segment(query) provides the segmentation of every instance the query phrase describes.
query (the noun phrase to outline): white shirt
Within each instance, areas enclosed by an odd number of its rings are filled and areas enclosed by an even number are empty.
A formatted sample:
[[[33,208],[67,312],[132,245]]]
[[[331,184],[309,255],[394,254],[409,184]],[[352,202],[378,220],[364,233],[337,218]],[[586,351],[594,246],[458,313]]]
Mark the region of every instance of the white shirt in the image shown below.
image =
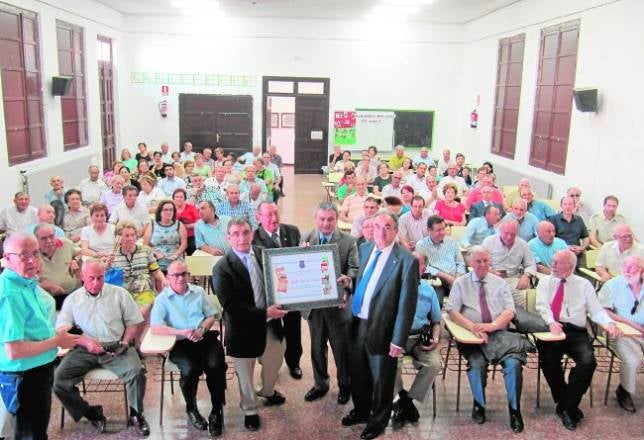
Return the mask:
[[[125,202],[121,202],[112,212],[110,216],[109,223],[116,224],[121,221],[128,220],[134,222],[139,231],[147,224],[151,221],[146,206],[137,201],[132,208],[128,208]]]
[[[38,210],[34,207],[30,205],[24,211],[20,212],[13,203],[0,212],[0,229],[6,231],[7,235],[11,235],[11,233],[23,231],[25,227],[38,222]]]
[[[78,187],[82,194],[82,199],[84,204],[91,204],[99,201],[103,192],[107,190],[108,188],[104,181],[100,179],[93,181],[89,178],[84,178],[80,183]]]
[[[392,251],[395,241],[385,248],[383,248],[367,285],[363,298],[362,306],[358,317],[365,320],[369,319],[369,313],[370,303],[374,293],[377,284]],[[377,248],[375,245],[365,267],[365,271],[369,267],[375,255]]]

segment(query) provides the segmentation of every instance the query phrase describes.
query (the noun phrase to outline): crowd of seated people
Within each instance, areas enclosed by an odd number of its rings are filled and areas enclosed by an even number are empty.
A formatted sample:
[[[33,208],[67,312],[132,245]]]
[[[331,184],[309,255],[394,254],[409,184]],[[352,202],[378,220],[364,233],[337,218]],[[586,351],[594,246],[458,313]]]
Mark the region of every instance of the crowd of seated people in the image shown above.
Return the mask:
[[[316,239],[332,235],[343,221],[352,231],[341,236],[351,252],[374,240],[374,218],[380,209],[396,215],[398,242],[421,262],[418,306],[407,350],[419,372],[417,384],[407,391],[398,380],[392,418],[395,429],[419,419],[413,400],[424,402],[440,365],[435,354],[440,334],[440,308],[445,307],[454,321],[487,342],[492,341],[504,350],[509,341],[507,329],[527,306],[526,289],[537,287],[537,314],[547,331],[574,335],[567,342],[554,345],[538,344],[545,355],[542,366],[564,427],[574,431],[581,421],[579,400],[589,386],[596,363],[583,340],[586,315],[605,327],[616,343],[618,354],[627,365],[616,394],[620,406],[633,413],[637,365],[642,363],[644,250],[619,209],[618,197],[606,196],[601,212],[593,213],[581,199],[581,189],[572,187],[561,200],[558,212],[536,194],[528,178],[520,179],[517,189],[505,194],[497,186],[492,164],[487,161],[471,174],[463,154],[444,149],[436,162],[424,146],[412,159],[399,144],[388,161],[380,161],[376,146],[363,151],[358,165],[338,145],[329,157],[328,171],[343,173],[336,190],[339,206],[323,208],[334,222],[318,229]],[[115,165],[102,176],[97,166],[88,166],[88,177],[74,185],[54,175],[42,205],[36,208],[26,192],[16,193],[12,204],[0,210],[0,228],[6,236],[4,254],[7,264],[0,287],[36,277],[38,286],[53,298],[52,309],[63,310],[51,343],[27,354],[36,357],[55,346],[81,346],[85,354],[62,363],[92,362],[108,343],[122,344],[117,354],[129,357],[118,368],[128,384],[132,421],[142,437],[150,434],[141,406],[146,374],[130,345],[138,347],[151,315],[156,328],[197,343],[204,340],[203,322],[208,322],[214,311],[202,302],[202,291],[187,284],[184,258],[197,250],[220,257],[237,251],[229,230],[260,229],[258,210],[282,197],[282,161],[273,146],[263,153],[258,146],[238,158],[217,147],[195,152],[188,141],[180,153],[162,144],[159,151],[149,151],[145,143],[139,143],[135,157],[125,147]],[[500,363],[504,370],[512,431],[524,430],[520,407],[522,365],[525,361],[525,346],[509,357],[477,347],[463,351],[470,365],[468,375],[474,399],[472,418],[478,423],[485,423],[485,378],[488,362]],[[196,410],[194,372],[182,372],[192,385],[182,384],[189,421],[200,430],[214,424],[211,434],[221,434],[223,419],[222,366],[202,365],[203,371],[212,370],[213,412],[207,423]],[[105,418],[100,407],[82,401],[74,388],[80,377],[57,372],[53,387],[76,421],[85,416],[100,433],[105,431]],[[95,323],[76,318],[75,309],[89,306],[106,280],[123,287],[109,292],[110,300],[119,302],[109,313],[120,317],[122,326],[104,335]],[[166,309],[175,295],[194,295],[201,319],[187,326],[180,316],[154,310],[156,297],[163,292]],[[596,271],[604,286],[599,301],[590,282],[576,273],[591,245],[598,254]],[[556,366],[565,353],[581,366],[566,384]],[[626,322],[642,334],[624,343],[615,322]],[[69,325],[84,325],[85,337],[73,339],[67,332]],[[0,292],[0,313],[12,308],[4,292]],[[10,371],[11,357],[0,355],[0,371]],[[278,392],[266,397],[269,405],[285,403]],[[420,334],[426,327],[432,336],[426,344]],[[258,420],[245,426],[251,430],[259,428]],[[3,345],[14,340],[4,331]],[[85,288],[87,297],[74,293]],[[24,269],[36,257],[39,263]],[[309,401],[324,396],[319,392]]]

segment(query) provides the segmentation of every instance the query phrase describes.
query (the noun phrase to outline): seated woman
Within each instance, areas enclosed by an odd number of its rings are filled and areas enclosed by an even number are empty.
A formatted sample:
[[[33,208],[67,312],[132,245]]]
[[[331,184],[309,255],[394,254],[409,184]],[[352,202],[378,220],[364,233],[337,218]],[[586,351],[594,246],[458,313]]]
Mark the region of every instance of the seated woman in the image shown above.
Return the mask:
[[[138,195],[137,201],[145,206],[150,213],[155,212],[158,202],[158,201],[166,198],[165,193],[161,189],[156,186],[156,179],[153,179],[146,175],[138,179],[141,186],[141,190]]]
[[[437,201],[434,209],[436,214],[443,218],[448,225],[453,225],[462,226],[466,224],[465,211],[465,206],[455,200],[457,192],[457,187],[450,183],[443,186],[443,192],[445,199]]]
[[[152,248],[154,256],[163,272],[167,273],[168,265],[173,261],[183,258],[185,250],[187,246],[187,233],[184,225],[176,219],[176,208],[173,202],[169,200],[165,200],[160,202],[156,210],[155,216],[155,220],[145,226],[143,237],[143,244]]]
[[[85,256],[99,258],[109,262],[113,256],[115,241],[115,226],[107,222],[108,216],[108,209],[104,204],[96,203],[90,209],[90,224],[81,229],[80,237],[82,253]]]
[[[81,230],[88,225],[90,213],[87,207],[83,206],[82,201],[82,196],[80,191],[76,189],[70,189],[64,195],[66,204],[68,208],[64,215],[62,227],[65,233],[65,236],[73,242],[76,243],[80,241]]]

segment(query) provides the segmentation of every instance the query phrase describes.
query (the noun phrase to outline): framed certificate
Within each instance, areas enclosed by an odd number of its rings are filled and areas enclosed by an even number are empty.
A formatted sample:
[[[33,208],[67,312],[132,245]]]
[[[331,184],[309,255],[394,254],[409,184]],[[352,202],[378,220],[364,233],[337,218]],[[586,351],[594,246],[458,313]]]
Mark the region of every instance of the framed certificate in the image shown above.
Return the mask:
[[[322,308],[340,305],[343,301],[343,289],[336,281],[340,275],[339,258],[339,252],[336,244],[310,246],[305,248],[298,247],[263,249],[263,266],[267,305],[280,304],[286,310],[297,310]]]

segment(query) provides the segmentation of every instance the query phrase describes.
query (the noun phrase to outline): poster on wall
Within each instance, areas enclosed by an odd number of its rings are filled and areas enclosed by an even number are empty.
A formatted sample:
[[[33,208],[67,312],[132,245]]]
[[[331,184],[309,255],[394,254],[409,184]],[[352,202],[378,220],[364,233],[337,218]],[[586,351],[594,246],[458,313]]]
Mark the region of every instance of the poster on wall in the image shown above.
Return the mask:
[[[334,144],[339,145],[354,145],[356,142],[356,115],[355,111],[334,111]]]

